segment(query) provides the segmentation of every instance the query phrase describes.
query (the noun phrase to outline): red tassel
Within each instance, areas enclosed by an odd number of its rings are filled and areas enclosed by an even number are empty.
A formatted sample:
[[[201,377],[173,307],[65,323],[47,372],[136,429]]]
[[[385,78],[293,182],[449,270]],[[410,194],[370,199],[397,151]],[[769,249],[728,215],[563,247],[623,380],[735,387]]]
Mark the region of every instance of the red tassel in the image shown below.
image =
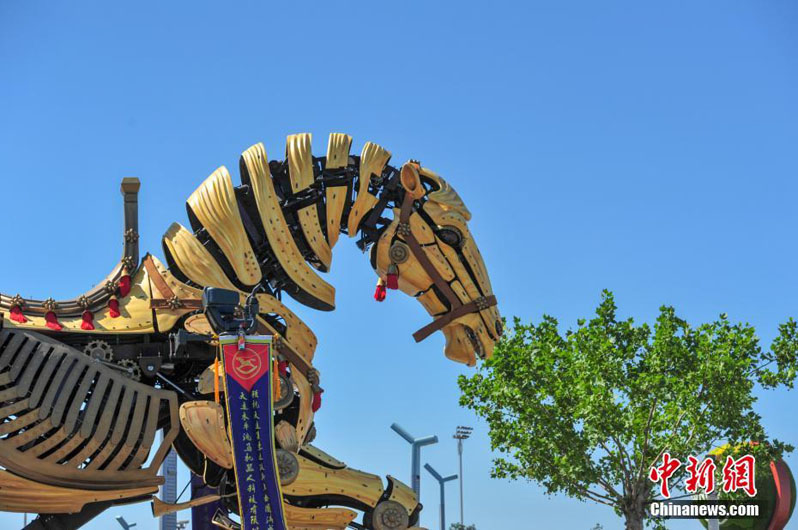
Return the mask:
[[[385,300],[387,293],[384,283],[380,280],[377,284],[376,289],[374,294],[374,298],[377,302],[381,302]]]
[[[128,295],[131,289],[131,279],[128,274],[124,274],[118,281],[118,288],[120,297],[124,297]]]
[[[51,329],[55,331],[61,331],[63,326],[58,322],[56,314],[52,311],[48,311],[45,315],[46,326]]]
[[[119,301],[115,298],[111,298],[108,303],[109,313],[112,318],[118,318],[121,314],[119,308]]]
[[[86,330],[94,330],[95,328],[93,324],[93,315],[91,311],[85,310],[82,315],[81,329]]]
[[[19,323],[23,323],[28,322],[26,318],[23,314],[21,309],[17,304],[10,309],[10,316],[9,314],[10,319],[14,321]]]
[[[314,393],[312,403],[312,411],[315,413],[321,407],[322,401],[321,395],[323,391],[319,391],[321,392]]]
[[[283,376],[287,376],[288,361],[280,361],[278,364],[278,370],[279,374]]]
[[[398,289],[398,278],[399,278],[398,274],[393,274],[389,273],[387,276],[387,288],[395,290]]]

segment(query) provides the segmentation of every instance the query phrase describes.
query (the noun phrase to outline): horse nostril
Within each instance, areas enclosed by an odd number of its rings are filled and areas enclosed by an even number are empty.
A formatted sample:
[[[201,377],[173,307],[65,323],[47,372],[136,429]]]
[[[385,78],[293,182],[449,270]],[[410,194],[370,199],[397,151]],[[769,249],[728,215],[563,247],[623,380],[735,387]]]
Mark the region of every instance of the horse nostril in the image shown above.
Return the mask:
[[[495,322],[495,329],[497,333],[498,337],[503,335],[503,325],[501,320],[498,318]]]

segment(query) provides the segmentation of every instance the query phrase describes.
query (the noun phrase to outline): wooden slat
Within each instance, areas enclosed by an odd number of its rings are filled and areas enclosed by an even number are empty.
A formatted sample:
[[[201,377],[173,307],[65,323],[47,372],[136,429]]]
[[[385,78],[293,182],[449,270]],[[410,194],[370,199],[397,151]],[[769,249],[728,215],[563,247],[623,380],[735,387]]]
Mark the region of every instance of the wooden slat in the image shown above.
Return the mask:
[[[0,424],[0,467],[33,481],[52,485],[103,490],[157,485],[161,480],[155,474],[178,431],[177,400],[175,393],[150,387],[125,378],[79,351],[37,333],[14,330],[13,335],[23,335],[26,341],[16,354],[6,358],[13,368],[7,374],[15,374],[6,390],[12,389],[24,398],[17,401],[7,400],[0,409],[0,416],[14,419]],[[163,440],[147,468],[141,469],[154,443],[159,413],[165,403],[170,414]],[[138,395],[137,410],[130,416],[134,390]],[[103,465],[108,458],[113,458],[115,467]],[[33,399],[43,404],[38,408],[31,405]],[[16,341],[14,346],[22,346],[24,342]],[[129,460],[124,470],[118,468]],[[121,409],[116,409],[121,396]],[[30,355],[24,352],[29,345]],[[116,428],[109,436],[112,425]]]
[[[368,191],[369,182],[372,175],[381,175],[385,166],[391,158],[391,153],[380,146],[371,142],[367,142],[364,146],[361,154],[358,189],[356,198],[349,215],[348,222],[348,231],[349,237],[355,237],[360,222],[363,217],[377,202],[377,197],[372,194]]]
[[[160,402],[155,399],[150,399],[150,405],[147,414],[147,422],[146,420],[144,435],[135,455],[129,464],[124,469],[136,469],[145,461],[153,444],[157,428],[158,419],[160,408]]]
[[[238,279],[245,285],[255,285],[261,280],[262,274],[258,263],[246,234],[240,214],[231,177],[226,168],[222,166],[209,176],[203,183],[189,198],[187,202],[193,213],[209,234],[230,263]]]
[[[44,355],[34,355],[25,369],[17,384],[18,397],[23,397],[28,395],[36,375],[41,366],[48,358]]]
[[[294,194],[306,189],[314,183],[314,177],[311,144],[311,135],[307,133],[288,136],[286,146],[286,158],[289,168],[289,177]],[[310,248],[322,264],[320,270],[329,270],[332,256],[330,247],[322,231],[316,203],[299,210],[297,213],[300,225]]]
[[[90,469],[97,469],[103,465],[114,450],[122,440],[123,434],[130,417],[131,406],[136,392],[130,388],[125,388],[121,404],[119,414],[113,417],[114,426],[110,438],[102,448],[98,454],[92,460],[87,467]]]
[[[326,204],[327,238],[330,248],[334,247],[339,238],[342,213],[346,203],[347,186],[327,186],[326,191]],[[349,135],[338,133],[331,133],[329,137],[326,164],[326,169],[338,169],[347,167],[352,139]]]
[[[76,513],[89,503],[130,498],[157,493],[157,486],[150,485],[128,489],[119,489],[103,491],[67,488],[52,486],[29,480],[5,471],[0,471],[0,510],[11,512],[26,512],[50,514],[55,513]]]
[[[40,408],[40,418],[44,419],[50,416],[57,395],[59,395],[60,382],[66,378],[68,373],[75,371],[79,372],[81,368],[75,358],[71,358],[67,356],[60,365],[53,380],[56,384],[50,384],[45,395]]]
[[[136,443],[143,430],[143,425],[146,413],[147,397],[140,394],[136,395],[136,403],[133,415],[130,421],[128,435],[119,451],[116,455],[106,467],[108,469],[116,470],[120,468],[124,462],[135,448]]]
[[[259,142],[242,153],[242,175],[252,187],[261,220],[270,245],[282,268],[289,277],[299,288],[332,310],[335,306],[335,289],[322,279],[304,260],[289,230],[276,194],[268,166],[268,161],[264,145]]]

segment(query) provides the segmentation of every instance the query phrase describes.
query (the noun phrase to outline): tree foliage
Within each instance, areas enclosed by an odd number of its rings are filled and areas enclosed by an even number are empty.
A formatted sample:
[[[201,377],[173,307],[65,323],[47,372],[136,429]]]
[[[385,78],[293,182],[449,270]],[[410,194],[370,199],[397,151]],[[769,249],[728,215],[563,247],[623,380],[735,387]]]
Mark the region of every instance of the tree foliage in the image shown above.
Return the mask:
[[[473,377],[460,376],[461,402],[488,422],[493,449],[502,455],[494,460],[493,477],[532,480],[542,485],[549,494],[560,493],[609,505],[627,519],[627,528],[642,528],[646,504],[655,498],[655,485],[648,478],[648,472],[666,450],[685,461],[688,455],[702,456],[722,442],[755,453],[761,463],[780,456],[790,446],[768,438],[755,408],[754,387],[793,386],[797,367],[798,333],[794,320],[783,324],[770,350],[763,350],[752,326],[731,323],[724,314],[713,322],[692,327],[670,307],[662,307],[653,328],[646,324],[636,325],[633,319],[619,320],[613,294],[605,291],[595,316],[563,334],[556,319],[546,315],[539,324],[524,324],[516,317],[513,327],[497,345],[493,358],[483,364]]]

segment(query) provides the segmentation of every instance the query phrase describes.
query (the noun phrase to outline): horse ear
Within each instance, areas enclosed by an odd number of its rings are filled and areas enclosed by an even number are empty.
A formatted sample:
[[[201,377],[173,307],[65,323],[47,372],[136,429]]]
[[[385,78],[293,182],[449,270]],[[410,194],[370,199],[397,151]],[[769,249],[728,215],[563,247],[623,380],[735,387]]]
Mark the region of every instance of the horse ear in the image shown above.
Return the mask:
[[[410,194],[413,199],[419,199],[425,195],[426,191],[421,182],[419,174],[419,165],[413,161],[403,164],[400,175],[400,180],[402,185],[406,192]]]

